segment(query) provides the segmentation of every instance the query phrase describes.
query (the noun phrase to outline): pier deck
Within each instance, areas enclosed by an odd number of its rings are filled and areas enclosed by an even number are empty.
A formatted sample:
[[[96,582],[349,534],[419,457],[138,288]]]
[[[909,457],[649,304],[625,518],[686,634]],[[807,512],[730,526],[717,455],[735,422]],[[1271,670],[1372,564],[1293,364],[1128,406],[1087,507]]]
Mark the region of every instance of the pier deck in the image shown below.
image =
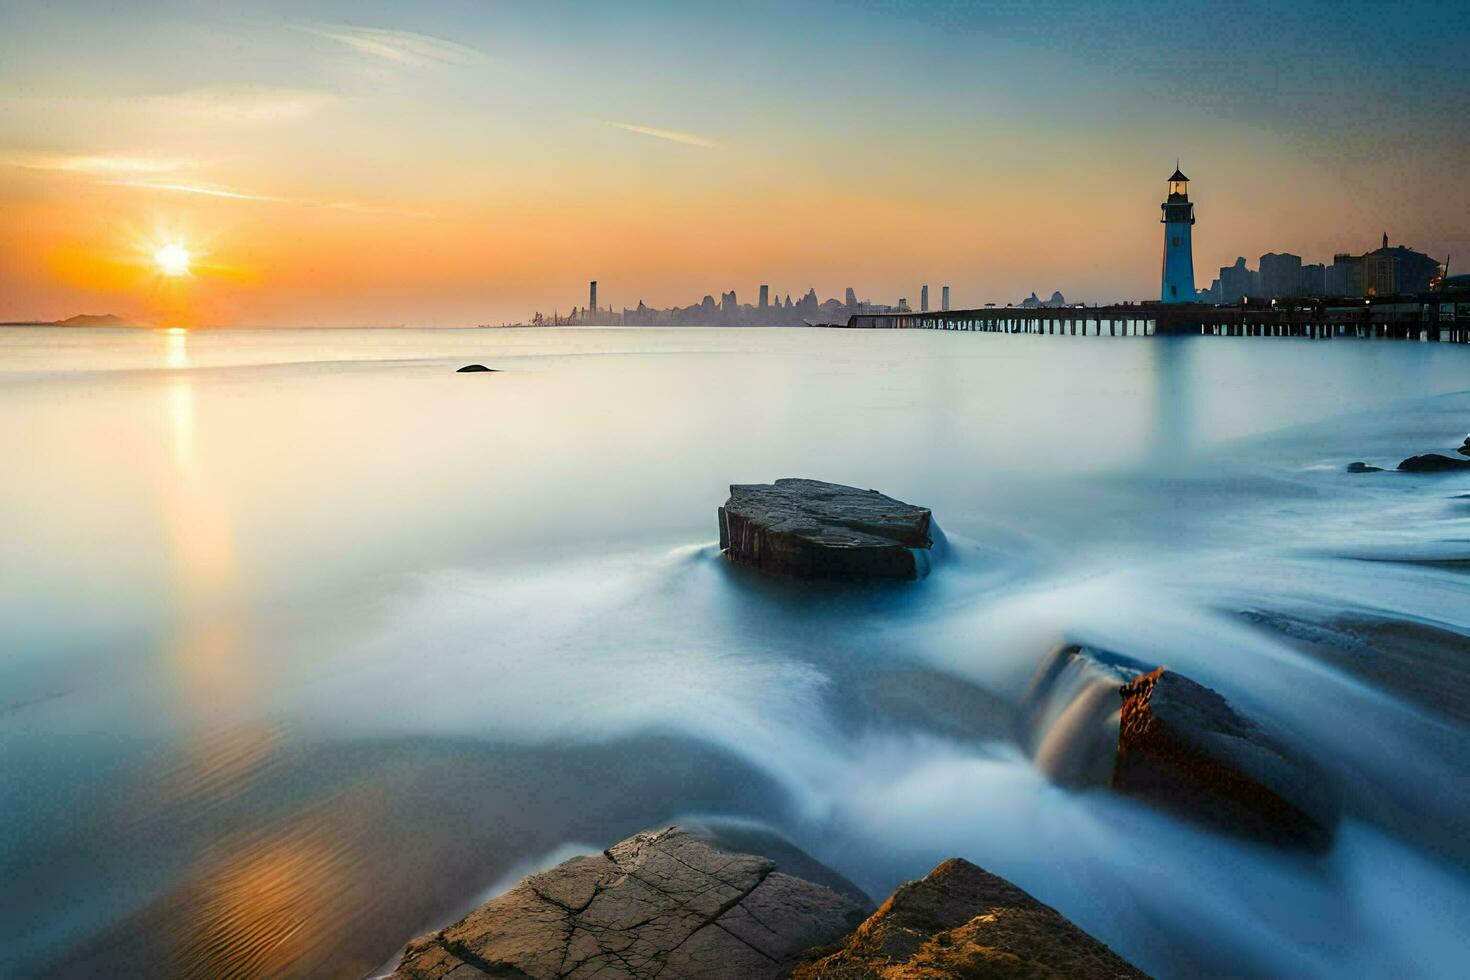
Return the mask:
[[[1198,335],[1326,339],[1348,337],[1470,342],[1470,296],[1446,296],[1266,305],[1218,306],[1199,304],[1124,304],[1084,307],[988,307],[980,309],[922,312],[854,314],[840,327],[870,329],[928,329],[1059,335],[1131,336]]]

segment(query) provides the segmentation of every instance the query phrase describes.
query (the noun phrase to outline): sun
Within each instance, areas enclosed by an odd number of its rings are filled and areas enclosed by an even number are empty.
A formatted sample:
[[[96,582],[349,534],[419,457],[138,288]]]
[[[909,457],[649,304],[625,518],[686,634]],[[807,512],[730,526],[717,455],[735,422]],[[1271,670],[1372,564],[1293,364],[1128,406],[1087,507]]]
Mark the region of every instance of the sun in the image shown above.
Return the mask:
[[[153,256],[154,265],[161,274],[172,277],[184,276],[190,274],[193,257],[190,251],[182,245],[177,243],[171,243],[156,249]]]

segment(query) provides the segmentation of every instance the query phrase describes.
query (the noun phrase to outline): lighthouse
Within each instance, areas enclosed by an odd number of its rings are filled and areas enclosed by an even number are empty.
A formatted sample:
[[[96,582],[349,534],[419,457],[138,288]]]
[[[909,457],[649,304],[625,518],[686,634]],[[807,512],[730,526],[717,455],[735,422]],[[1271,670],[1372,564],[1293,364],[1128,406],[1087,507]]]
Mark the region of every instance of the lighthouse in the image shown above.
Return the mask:
[[[1196,300],[1193,269],[1191,233],[1194,222],[1193,204],[1188,201],[1188,179],[1176,166],[1176,170],[1169,179],[1167,199],[1162,205],[1164,232],[1162,271],[1161,300],[1165,303],[1188,303]]]

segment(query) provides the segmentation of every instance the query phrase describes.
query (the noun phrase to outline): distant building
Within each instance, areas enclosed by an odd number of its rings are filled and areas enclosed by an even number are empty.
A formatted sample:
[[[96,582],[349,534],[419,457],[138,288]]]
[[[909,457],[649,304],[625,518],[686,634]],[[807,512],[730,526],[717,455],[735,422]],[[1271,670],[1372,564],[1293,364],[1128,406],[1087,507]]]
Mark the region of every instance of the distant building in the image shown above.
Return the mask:
[[[1262,298],[1275,298],[1296,297],[1301,295],[1301,271],[1302,265],[1300,256],[1287,253],[1267,253],[1261,256],[1259,270],[1260,282],[1259,291]]]
[[[1387,296],[1397,294],[1400,290],[1398,263],[1395,256],[1385,248],[1362,255],[1363,284],[1364,296]]]
[[[597,294],[598,284],[596,280],[590,281],[589,294],[588,310],[595,312],[598,308],[598,298]]]
[[[1177,168],[1168,181],[1168,197],[1161,207],[1163,214],[1161,222],[1164,226],[1164,245],[1162,269],[1161,300],[1166,303],[1185,303],[1195,301],[1195,292],[1192,256],[1192,227],[1195,221],[1193,206],[1188,200],[1188,178]]]
[[[769,285],[764,284],[759,287],[759,310],[767,310],[769,307]]]
[[[1363,256],[1364,294],[1371,295],[1415,294],[1428,291],[1431,282],[1440,274],[1441,264],[1434,258],[1405,246],[1389,246],[1386,232],[1380,248]]]
[[[1331,266],[1325,270],[1324,294],[1330,297],[1356,297],[1364,295],[1363,272],[1362,257],[1346,253],[1337,253]]]
[[[1320,263],[1302,265],[1301,270],[1301,295],[1307,297],[1320,297],[1326,295],[1325,284],[1325,277],[1326,267]]]
[[[858,306],[854,288],[849,286],[845,291],[845,305],[850,308]]]
[[[1237,304],[1245,297],[1255,293],[1252,271],[1246,267],[1245,257],[1238,257],[1232,266],[1220,268],[1218,281],[1220,285],[1220,302],[1226,304]]]
[[[921,285],[920,312],[927,313],[929,310],[929,288],[928,284]]]
[[[943,285],[941,295],[941,308],[943,312],[947,312],[951,310],[950,285]]]

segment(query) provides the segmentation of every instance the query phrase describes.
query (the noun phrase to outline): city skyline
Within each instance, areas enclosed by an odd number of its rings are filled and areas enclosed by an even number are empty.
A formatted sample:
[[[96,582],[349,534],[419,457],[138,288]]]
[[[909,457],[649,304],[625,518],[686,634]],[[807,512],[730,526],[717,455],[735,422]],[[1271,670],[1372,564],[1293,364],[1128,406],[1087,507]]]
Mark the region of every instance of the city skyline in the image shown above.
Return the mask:
[[[160,322],[236,325],[459,324],[515,320],[581,294],[589,273],[631,287],[620,301],[666,307],[732,284],[791,283],[783,292],[918,298],[921,282],[953,284],[955,306],[1009,301],[1034,290],[1106,300],[1157,296],[1159,180],[1180,157],[1200,217],[1193,254],[1200,286],[1239,255],[1365,251],[1382,231],[1431,255],[1470,254],[1463,215],[1470,212],[1470,127],[1456,111],[1470,96],[1453,54],[1470,34],[1470,14],[1429,4],[1397,7],[1388,33],[1376,5],[1249,5],[1228,16],[1204,4],[1152,5],[1106,15],[1066,2],[1036,12],[971,4],[912,5],[874,1],[716,11],[646,3],[613,10],[568,3],[550,28],[532,5],[262,4],[247,18],[153,1],[125,11],[90,2],[64,10],[0,7],[0,205],[0,320],[107,311]],[[159,257],[171,246],[191,260],[171,274]]]

